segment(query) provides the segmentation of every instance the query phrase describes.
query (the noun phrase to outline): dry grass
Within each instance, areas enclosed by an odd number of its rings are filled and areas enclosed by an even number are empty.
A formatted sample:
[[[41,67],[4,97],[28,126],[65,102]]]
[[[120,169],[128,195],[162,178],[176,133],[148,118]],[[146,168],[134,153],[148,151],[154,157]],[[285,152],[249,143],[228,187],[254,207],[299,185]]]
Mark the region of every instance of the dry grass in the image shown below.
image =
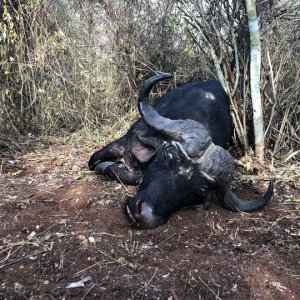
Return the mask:
[[[136,107],[139,86],[143,80],[156,72],[171,72],[176,74],[173,86],[196,78],[205,79],[215,76],[216,71],[203,41],[198,41],[203,47],[199,47],[185,30],[187,26],[182,13],[178,10],[177,1],[169,0],[156,6],[148,0],[137,1],[128,6],[126,1],[103,1],[101,5],[88,1],[54,1],[50,0],[25,2],[21,0],[4,0],[0,13],[2,18],[0,22],[0,70],[3,75],[0,79],[0,150],[12,148],[21,151],[26,143],[36,135],[41,139],[52,134],[66,135],[76,131],[82,131],[95,141],[105,143],[123,134],[129,127],[137,116]],[[262,27],[263,47],[263,61],[262,94],[264,99],[266,123],[266,139],[268,146],[268,156],[274,160],[281,160],[295,162],[299,161],[300,128],[299,123],[299,87],[294,83],[299,81],[299,17],[297,13],[297,3],[286,7],[284,11],[277,5],[263,1],[258,3]],[[239,82],[239,89],[234,85],[236,109],[246,129],[246,119],[250,117],[247,83],[248,79],[246,52],[240,51],[240,62],[233,56],[231,41],[224,36],[227,52],[223,53],[226,72],[232,77],[228,82]],[[159,96],[171,87],[171,83],[162,84],[153,92]],[[245,27],[234,25],[241,30],[238,34],[245,36]],[[222,48],[212,41],[216,54]],[[202,13],[210,20],[212,11]],[[211,33],[211,41],[217,40],[217,36]],[[223,29],[221,17],[219,26]]]

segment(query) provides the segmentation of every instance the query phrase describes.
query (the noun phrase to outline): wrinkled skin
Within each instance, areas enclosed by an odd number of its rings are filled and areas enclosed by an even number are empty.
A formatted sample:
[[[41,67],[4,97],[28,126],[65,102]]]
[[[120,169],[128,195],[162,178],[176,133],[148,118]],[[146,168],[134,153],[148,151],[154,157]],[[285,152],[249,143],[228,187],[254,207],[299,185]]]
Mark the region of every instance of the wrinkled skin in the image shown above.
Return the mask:
[[[89,162],[89,168],[97,173],[112,179],[116,179],[126,184],[141,185],[135,197],[129,198],[124,202],[124,211],[133,226],[144,229],[157,227],[167,221],[171,213],[182,207],[190,206],[202,202],[205,207],[209,207],[214,193],[219,204],[232,211],[252,212],[265,206],[269,201],[273,192],[273,182],[270,181],[269,187],[264,196],[259,199],[249,201],[238,198],[230,189],[230,183],[233,177],[234,167],[234,161],[227,149],[232,133],[232,122],[230,116],[230,108],[229,99],[219,82],[213,80],[188,84],[176,89],[157,100],[153,106],[148,102],[148,96],[154,84],[161,80],[171,78],[171,74],[161,74],[146,80],[141,88],[138,106],[141,117],[130,129],[126,135],[93,154]]]

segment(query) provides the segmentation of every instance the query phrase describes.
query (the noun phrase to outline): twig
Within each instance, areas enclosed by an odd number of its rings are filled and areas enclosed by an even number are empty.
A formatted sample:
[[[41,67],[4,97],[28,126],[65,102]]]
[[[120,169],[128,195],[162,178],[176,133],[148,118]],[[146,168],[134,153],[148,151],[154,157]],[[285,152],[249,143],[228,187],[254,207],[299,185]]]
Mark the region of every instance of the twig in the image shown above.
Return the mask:
[[[86,268],[81,270],[74,274],[76,275],[73,276],[78,276],[79,274],[84,272],[94,267],[95,266],[99,265],[104,262],[102,261],[95,263],[92,265]]]
[[[203,283],[205,287],[207,287],[210,292],[215,296],[217,300],[221,300],[221,299],[208,285],[203,281],[201,277],[198,277],[202,283]]]
[[[7,109],[5,104],[6,100],[5,102],[5,95],[3,90],[2,95],[2,106],[4,110],[11,125],[13,129],[14,129],[18,136],[22,136],[21,135],[19,131],[15,126],[13,122],[10,117],[10,114]]]
[[[22,244],[20,246],[18,244],[14,245],[12,245],[9,249],[9,251],[7,247],[4,251],[1,251],[0,253],[1,253],[8,250],[8,252],[7,256],[0,261],[0,263],[3,263],[8,260],[10,256],[11,256],[21,249],[24,245],[24,243]],[[12,252],[12,250],[14,246],[19,246],[17,249]]]
[[[284,159],[284,163],[285,163],[291,159],[295,156],[296,156],[300,154],[300,150],[298,150],[294,152],[289,155]]]
[[[176,233],[175,233],[166,239],[160,242],[153,247],[157,247],[161,245],[166,242],[178,234]]]
[[[11,247],[8,252],[5,258],[3,258],[0,262],[3,263],[8,260],[11,255],[12,247]]]
[[[56,194],[50,191],[39,189],[37,189],[38,191],[43,192],[54,195]]]
[[[89,293],[95,286],[95,284],[92,284],[91,286],[83,296],[83,298],[82,296],[80,300],[84,300]]]
[[[49,233],[49,230],[58,225],[60,225],[56,223],[51,225],[43,231],[37,234],[36,237],[39,237],[46,234],[48,231]]]
[[[95,235],[106,235],[114,237],[121,238],[125,236],[126,235],[118,235],[105,232],[99,232],[97,233],[97,232],[93,234]]]
[[[103,251],[99,250],[99,252],[110,259],[112,260],[108,262],[100,261],[102,262],[97,262],[90,266],[89,266],[86,268],[77,272],[75,275],[76,276],[93,267],[99,265],[103,263],[104,264],[118,263],[122,266],[126,266],[132,269],[136,269],[136,266],[132,263],[128,262],[125,258],[122,257],[117,259],[111,256]]]
[[[141,288],[136,291],[132,298],[132,300],[134,300],[134,299],[137,295],[142,289],[147,288],[147,287],[152,281],[156,275],[158,268],[156,268],[153,275],[152,276],[149,281],[144,284]]]
[[[11,265],[26,259],[31,257],[35,255],[37,255],[49,252],[47,249],[46,251],[42,251],[29,255],[16,259],[7,263],[8,264],[0,265],[0,270],[1,270]]]
[[[122,266],[126,266],[132,269],[136,269],[138,267],[132,263],[131,263],[128,261],[123,257],[121,257],[117,259],[104,252],[100,250],[97,250],[101,253],[107,257],[111,259],[115,262],[120,264]]]
[[[139,253],[144,252],[150,250],[154,248],[156,248],[166,242],[171,239],[178,234],[176,233],[172,234],[171,236],[164,240],[146,249],[141,250]]]

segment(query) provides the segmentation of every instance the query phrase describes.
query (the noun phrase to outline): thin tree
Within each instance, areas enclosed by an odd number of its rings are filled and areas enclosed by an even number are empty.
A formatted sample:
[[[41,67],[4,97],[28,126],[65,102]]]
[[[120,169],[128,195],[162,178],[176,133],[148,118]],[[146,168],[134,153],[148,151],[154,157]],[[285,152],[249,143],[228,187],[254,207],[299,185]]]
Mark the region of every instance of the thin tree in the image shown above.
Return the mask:
[[[255,151],[256,157],[260,160],[264,160],[264,150],[265,146],[264,141],[264,121],[261,98],[260,91],[260,83],[261,61],[261,53],[260,32],[256,9],[256,0],[246,0],[246,8],[248,19],[248,24],[250,36],[250,86],[252,102],[253,112],[253,120],[255,140]]]

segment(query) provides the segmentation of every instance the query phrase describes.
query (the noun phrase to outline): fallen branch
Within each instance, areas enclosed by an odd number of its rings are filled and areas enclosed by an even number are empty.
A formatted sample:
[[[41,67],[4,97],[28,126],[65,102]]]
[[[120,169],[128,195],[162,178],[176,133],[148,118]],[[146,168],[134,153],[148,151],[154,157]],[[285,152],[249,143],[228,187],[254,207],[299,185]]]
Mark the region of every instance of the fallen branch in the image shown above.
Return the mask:
[[[46,251],[41,251],[33,254],[18,258],[7,263],[8,264],[0,265],[0,270],[1,270],[9,266],[24,260],[29,258],[35,255],[43,254],[49,252],[48,250]]]

